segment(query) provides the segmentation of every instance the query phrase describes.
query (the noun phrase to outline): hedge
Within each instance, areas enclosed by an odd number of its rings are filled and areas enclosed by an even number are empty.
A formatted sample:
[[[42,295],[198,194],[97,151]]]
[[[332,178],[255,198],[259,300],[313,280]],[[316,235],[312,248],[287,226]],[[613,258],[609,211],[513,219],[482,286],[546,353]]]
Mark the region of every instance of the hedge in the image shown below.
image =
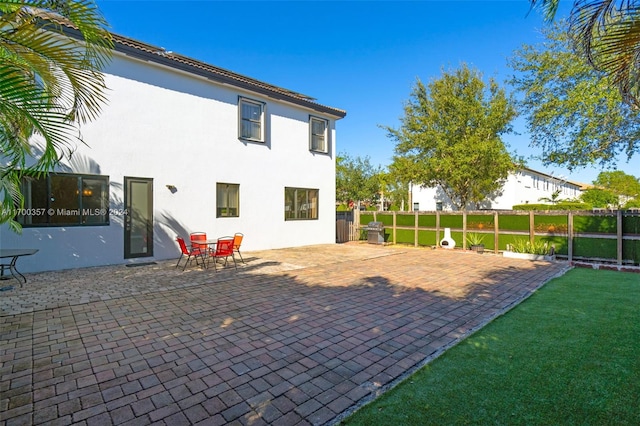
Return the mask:
[[[514,210],[529,211],[540,211],[563,210],[592,210],[592,205],[586,203],[576,202],[563,202],[565,203],[551,204],[528,204],[514,205],[512,209]]]

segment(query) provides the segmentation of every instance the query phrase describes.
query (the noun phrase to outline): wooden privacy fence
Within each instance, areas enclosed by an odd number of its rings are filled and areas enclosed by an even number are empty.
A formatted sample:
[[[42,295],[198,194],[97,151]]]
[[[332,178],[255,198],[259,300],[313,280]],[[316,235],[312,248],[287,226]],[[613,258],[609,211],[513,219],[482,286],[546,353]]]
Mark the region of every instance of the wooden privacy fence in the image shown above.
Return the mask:
[[[353,211],[348,211],[344,212],[336,212],[336,242],[341,243],[352,241],[356,241],[360,239],[360,230],[358,226],[355,222],[356,216]]]
[[[344,219],[338,219],[336,223],[336,242],[341,243],[352,241],[356,241],[360,239],[360,231],[355,225],[352,221],[348,221]]]
[[[343,231],[342,237],[352,241],[363,238],[361,227],[372,221],[382,222],[385,227],[385,241],[394,244],[411,244],[415,246],[437,246],[444,235],[444,229],[449,227],[457,248],[467,249],[467,235],[472,232],[483,237],[484,249],[498,253],[505,250],[508,244],[513,244],[519,240],[527,240],[533,243],[544,242],[555,247],[556,254],[569,260],[584,260],[610,262],[635,265],[640,265],[640,211],[519,211],[419,212],[360,212],[355,210],[348,229]]]

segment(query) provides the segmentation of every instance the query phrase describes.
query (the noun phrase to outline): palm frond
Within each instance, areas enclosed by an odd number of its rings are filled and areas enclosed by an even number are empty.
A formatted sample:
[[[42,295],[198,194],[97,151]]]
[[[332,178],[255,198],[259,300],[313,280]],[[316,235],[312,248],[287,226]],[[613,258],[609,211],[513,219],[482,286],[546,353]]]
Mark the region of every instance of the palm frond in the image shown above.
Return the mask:
[[[547,21],[553,21],[556,15],[559,5],[559,0],[530,0],[531,8],[532,9],[538,8],[542,10],[544,16]]]
[[[608,75],[612,83],[617,86],[623,99],[632,106],[640,109],[640,6],[637,0],[575,0],[569,19],[569,33],[573,40],[575,50],[586,58],[595,69]],[[559,0],[530,0],[531,8],[541,8],[547,21],[553,21],[558,9]]]
[[[575,3],[569,21],[569,32],[572,37],[576,51],[585,56],[591,65],[596,69],[608,75],[613,84],[617,86],[624,100],[631,105],[640,106],[640,64],[639,60],[640,42],[640,8],[635,1],[623,0],[580,0]]]
[[[0,169],[0,204],[4,208],[22,203],[19,186],[22,175],[48,171],[59,162],[62,155],[82,142],[78,125],[96,118],[107,101],[105,82],[101,70],[108,63],[113,45],[110,34],[106,29],[106,22],[92,0],[0,0],[0,156],[5,161]],[[34,137],[42,138],[44,144],[34,159],[31,146]],[[13,228],[15,224],[6,214],[0,214],[0,223],[9,222]]]

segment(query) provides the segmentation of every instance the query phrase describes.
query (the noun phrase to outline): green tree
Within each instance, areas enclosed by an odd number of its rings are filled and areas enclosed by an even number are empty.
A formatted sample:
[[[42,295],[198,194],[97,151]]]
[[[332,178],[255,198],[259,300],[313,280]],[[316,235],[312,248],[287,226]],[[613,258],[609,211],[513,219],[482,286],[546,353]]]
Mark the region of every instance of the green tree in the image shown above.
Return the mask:
[[[79,129],[81,124],[96,118],[106,100],[106,88],[100,71],[109,59],[112,46],[111,34],[105,29],[106,23],[91,0],[12,0],[0,2],[0,223],[9,222],[10,228],[19,232],[20,226],[13,219],[14,208],[24,206],[19,184],[24,176],[36,176],[53,168],[65,153],[69,153],[82,141]]]
[[[619,197],[612,192],[604,189],[596,188],[591,188],[584,191],[580,197],[583,202],[591,205],[597,208],[606,208],[612,206],[618,206],[619,202]]]
[[[511,131],[511,122],[517,115],[512,101],[493,79],[486,86],[479,72],[464,65],[459,69],[452,72],[444,72],[441,78],[434,80],[426,87],[421,81],[417,81],[404,108],[404,115],[401,119],[401,126],[397,129],[386,127],[389,137],[396,141],[393,169],[402,181],[428,187],[439,186],[451,200],[458,209],[466,209],[470,203],[479,203],[501,187],[508,174],[517,167],[501,139],[502,135]]]
[[[640,3],[636,0],[580,0],[574,2],[569,18],[568,33],[571,37],[574,50],[595,69],[604,72],[618,89],[622,99],[626,102],[636,107],[640,107],[640,42]],[[542,9],[547,20],[552,21],[555,17],[560,0],[530,0],[532,7],[538,7]]]
[[[629,175],[622,171],[606,171],[604,172],[600,172],[593,184],[609,191],[617,195],[633,198],[640,197],[640,180],[632,175]]]
[[[379,175],[383,172],[380,166],[376,167],[372,165],[368,156],[363,158],[359,157],[353,158],[347,154],[341,154],[337,157],[336,170],[336,200],[338,203],[347,204],[351,201],[358,205],[361,202],[367,202],[374,203],[378,200],[380,188],[380,182]]]
[[[526,45],[514,53],[509,65],[518,73],[512,79],[513,87],[523,95],[520,107],[527,121],[528,130],[531,136],[531,146],[541,148],[541,159],[547,164],[554,163],[571,169],[595,163],[605,166],[614,166],[617,154],[624,153],[629,158],[640,149],[640,114],[623,101],[619,93],[612,88],[606,76],[596,71],[580,56],[571,49],[571,42],[566,32],[566,23],[559,22],[543,31],[546,40],[537,46]]]
[[[409,197],[408,194],[408,183],[400,181],[395,174],[390,171],[386,171],[380,170],[376,177],[378,184],[380,199],[379,197],[380,209],[394,208],[396,210],[406,209]]]
[[[409,182],[403,179],[401,175],[395,172],[392,164],[386,174],[386,197],[387,197],[391,207],[400,211],[406,211],[411,209],[408,203],[409,201]]]
[[[636,199],[633,199],[626,202],[624,206],[625,209],[632,209],[632,208],[636,209],[640,208],[640,198]]]

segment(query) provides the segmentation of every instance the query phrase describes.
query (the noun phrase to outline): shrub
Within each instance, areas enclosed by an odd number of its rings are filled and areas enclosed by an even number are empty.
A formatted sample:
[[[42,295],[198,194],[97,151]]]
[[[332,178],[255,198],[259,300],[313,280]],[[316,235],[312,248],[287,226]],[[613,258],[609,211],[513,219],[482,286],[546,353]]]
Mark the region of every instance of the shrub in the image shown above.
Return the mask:
[[[473,232],[469,232],[466,237],[467,241],[467,243],[471,246],[478,246],[483,244],[484,239],[484,235],[482,234],[477,233]]]
[[[590,210],[593,208],[591,204],[578,202],[564,202],[556,204],[527,204],[515,205],[511,208],[514,210],[527,211],[542,211],[565,210]]]
[[[539,255],[549,255],[551,251],[551,247],[549,246],[547,242],[539,241],[534,241],[532,244],[530,240],[521,238],[513,241],[513,243],[507,248],[516,253],[527,253]]]

